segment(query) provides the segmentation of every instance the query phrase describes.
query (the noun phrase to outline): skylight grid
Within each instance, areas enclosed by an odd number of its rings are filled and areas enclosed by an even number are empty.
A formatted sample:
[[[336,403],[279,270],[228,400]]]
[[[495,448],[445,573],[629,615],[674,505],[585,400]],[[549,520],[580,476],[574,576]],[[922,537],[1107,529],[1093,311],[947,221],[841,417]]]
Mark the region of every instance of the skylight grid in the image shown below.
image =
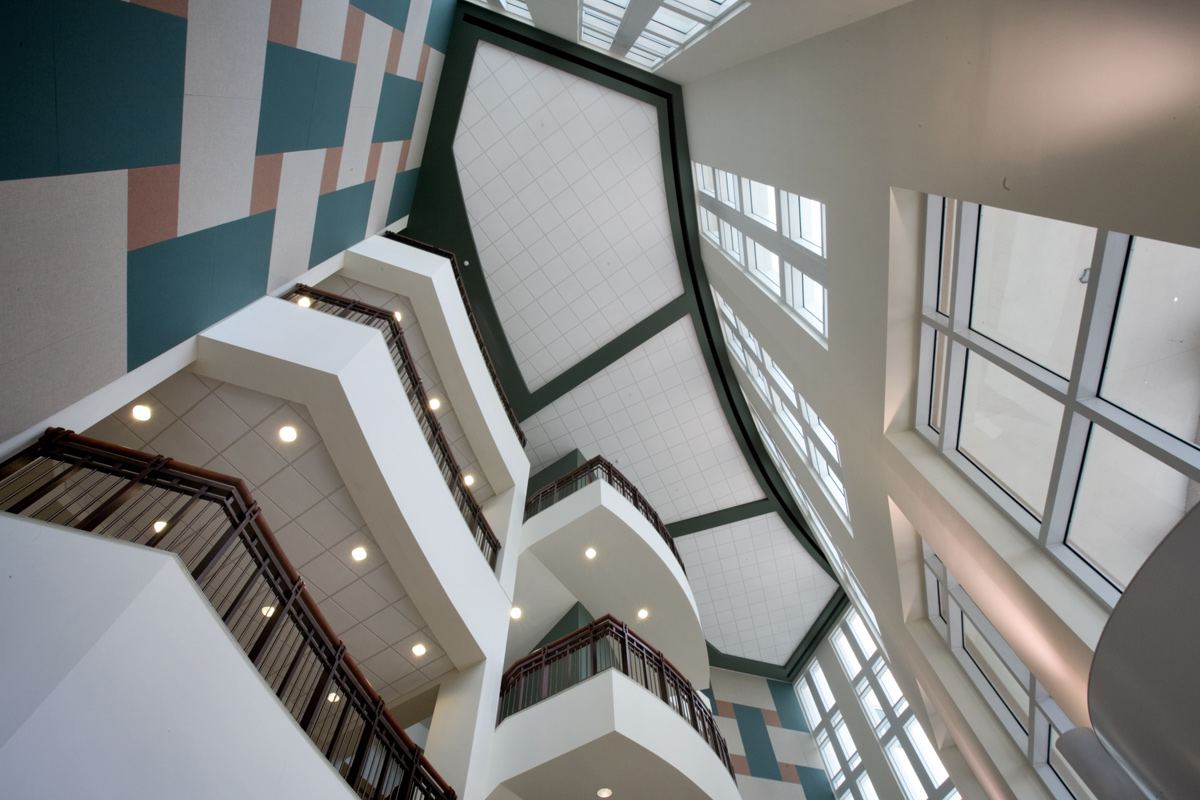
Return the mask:
[[[683,47],[703,36],[732,11],[745,4],[745,0],[609,0],[584,0],[581,6],[579,37],[580,42],[606,51],[615,56],[652,71],[679,52]],[[596,14],[610,21],[612,25],[597,23]]]
[[[825,224],[825,207],[822,203],[694,161],[697,186],[697,202],[702,234],[752,278],[757,286],[769,295],[810,333],[823,343],[827,343],[829,331]]]
[[[511,13],[527,21],[532,21],[532,17],[525,0],[505,0],[506,9]]]

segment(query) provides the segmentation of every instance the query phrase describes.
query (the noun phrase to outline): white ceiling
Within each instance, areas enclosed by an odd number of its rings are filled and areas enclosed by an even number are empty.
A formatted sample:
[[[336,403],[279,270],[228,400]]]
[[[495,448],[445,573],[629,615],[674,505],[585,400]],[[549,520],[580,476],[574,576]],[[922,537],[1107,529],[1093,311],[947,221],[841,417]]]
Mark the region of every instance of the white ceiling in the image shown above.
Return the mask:
[[[675,539],[696,598],[706,639],[724,653],[781,665],[786,662],[836,590],[837,584],[801,546],[783,520],[774,512]]]
[[[83,433],[88,436],[143,451],[164,455],[179,461],[243,479],[290,561],[295,565],[325,617],[386,703],[420,689],[454,668],[375,543],[304,406],[181,371]],[[129,409],[140,403],[153,409],[150,421],[134,421]],[[292,443],[283,443],[277,433],[284,424],[297,428],[298,438]],[[367,549],[367,559],[356,563],[349,553],[359,544]],[[419,641],[429,650],[419,659],[410,650]]]
[[[720,404],[690,318],[684,317],[521,423],[528,437],[532,473],[577,448],[588,458],[601,454],[614,463],[642,492],[665,522],[672,522],[763,498],[764,494],[736,442]]]
[[[521,372],[530,390],[536,389],[683,292],[667,210],[655,107],[489,44],[479,42],[453,146],[470,223],[491,295]]]

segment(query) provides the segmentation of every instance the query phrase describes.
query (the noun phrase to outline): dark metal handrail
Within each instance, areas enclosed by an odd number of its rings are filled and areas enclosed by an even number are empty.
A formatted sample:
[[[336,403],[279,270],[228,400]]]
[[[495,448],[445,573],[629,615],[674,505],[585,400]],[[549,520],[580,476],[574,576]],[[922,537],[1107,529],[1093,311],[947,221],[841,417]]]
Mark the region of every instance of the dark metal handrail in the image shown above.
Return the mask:
[[[445,481],[469,528],[490,566],[494,569],[501,546],[478,503],[463,482],[463,474],[452,452],[439,421],[429,406],[429,401],[395,312],[369,305],[356,300],[298,284],[282,298],[291,301],[307,298],[311,308],[372,327],[382,333],[410,403]]]
[[[623,623],[609,614],[533,652],[511,665],[502,677],[497,725],[510,716],[607,669],[617,669],[660,698],[688,722],[707,742],[733,776],[733,770],[726,743],[705,700],[666,658]]]
[[[527,500],[523,520],[528,519],[596,480],[603,480],[618,490],[653,526],[662,538],[686,573],[682,560],[670,534],[658,514],[631,481],[602,456],[596,456],[581,466],[539,490]]]
[[[325,619],[241,480],[54,428],[26,450],[0,465],[0,510],[176,553],[254,665],[290,713],[360,797],[375,800],[455,800],[456,795],[393,718]]]
[[[384,237],[448,259],[451,264],[459,292],[476,339],[483,356],[484,362],[514,431],[523,447],[527,446],[528,442],[503,388],[473,311],[455,255],[451,252],[392,231],[384,231]]]

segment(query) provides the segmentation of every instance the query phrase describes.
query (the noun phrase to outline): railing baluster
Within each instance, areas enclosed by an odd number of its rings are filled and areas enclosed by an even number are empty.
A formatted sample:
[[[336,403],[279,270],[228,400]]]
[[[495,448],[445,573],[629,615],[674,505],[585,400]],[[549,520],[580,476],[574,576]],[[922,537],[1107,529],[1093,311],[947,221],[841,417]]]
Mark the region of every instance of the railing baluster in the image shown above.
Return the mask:
[[[273,641],[281,624],[282,620],[288,617],[296,600],[300,597],[305,584],[300,580],[295,583],[281,606],[277,607],[269,619],[267,624],[247,655],[256,666],[261,666],[260,661]],[[303,648],[299,651],[303,653]]]
[[[193,571],[192,575],[197,584],[203,585],[204,580],[234,542],[240,536],[259,514],[259,508],[255,502],[242,519],[231,525],[227,531],[213,548],[206,555]]]

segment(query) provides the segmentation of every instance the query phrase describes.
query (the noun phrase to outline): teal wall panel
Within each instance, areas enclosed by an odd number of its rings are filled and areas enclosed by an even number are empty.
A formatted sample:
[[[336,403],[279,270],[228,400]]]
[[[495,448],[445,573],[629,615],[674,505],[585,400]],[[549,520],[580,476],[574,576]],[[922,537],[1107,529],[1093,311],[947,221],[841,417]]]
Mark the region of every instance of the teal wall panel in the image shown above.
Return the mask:
[[[128,252],[127,307],[128,317],[127,356],[129,369],[133,369],[265,294],[275,216],[273,210]]]
[[[64,174],[180,163],[187,21],[183,18],[115,0],[58,0],[55,9],[55,56],[59,170]]]
[[[411,79],[389,74],[384,74],[376,120],[372,138],[372,142],[402,141],[411,139],[421,93],[422,83]]]
[[[761,709],[737,704],[733,704],[736,719],[745,750],[751,775],[755,777],[781,781],[782,777]]]
[[[445,53],[447,49],[456,5],[455,0],[432,0],[427,26],[425,32],[424,43],[439,52]]]
[[[797,731],[810,732],[811,730],[803,716],[796,692],[792,685],[785,682],[767,679],[767,683],[783,728]]]
[[[343,146],[356,65],[268,41],[264,75],[256,153],[263,154]]]
[[[11,2],[0,4],[0,181],[58,174],[58,162],[52,5],[48,3],[24,3]]]
[[[397,174],[395,180],[387,218],[387,223],[389,224],[409,214],[411,210],[419,173],[419,168]]]
[[[406,29],[410,0],[351,0],[350,4],[393,27],[402,31]]]
[[[364,239],[366,234],[366,227],[374,186],[372,181],[321,195],[318,202],[309,264],[311,268]]]
[[[822,769],[795,765],[806,800],[834,800],[834,793],[827,775]]]

